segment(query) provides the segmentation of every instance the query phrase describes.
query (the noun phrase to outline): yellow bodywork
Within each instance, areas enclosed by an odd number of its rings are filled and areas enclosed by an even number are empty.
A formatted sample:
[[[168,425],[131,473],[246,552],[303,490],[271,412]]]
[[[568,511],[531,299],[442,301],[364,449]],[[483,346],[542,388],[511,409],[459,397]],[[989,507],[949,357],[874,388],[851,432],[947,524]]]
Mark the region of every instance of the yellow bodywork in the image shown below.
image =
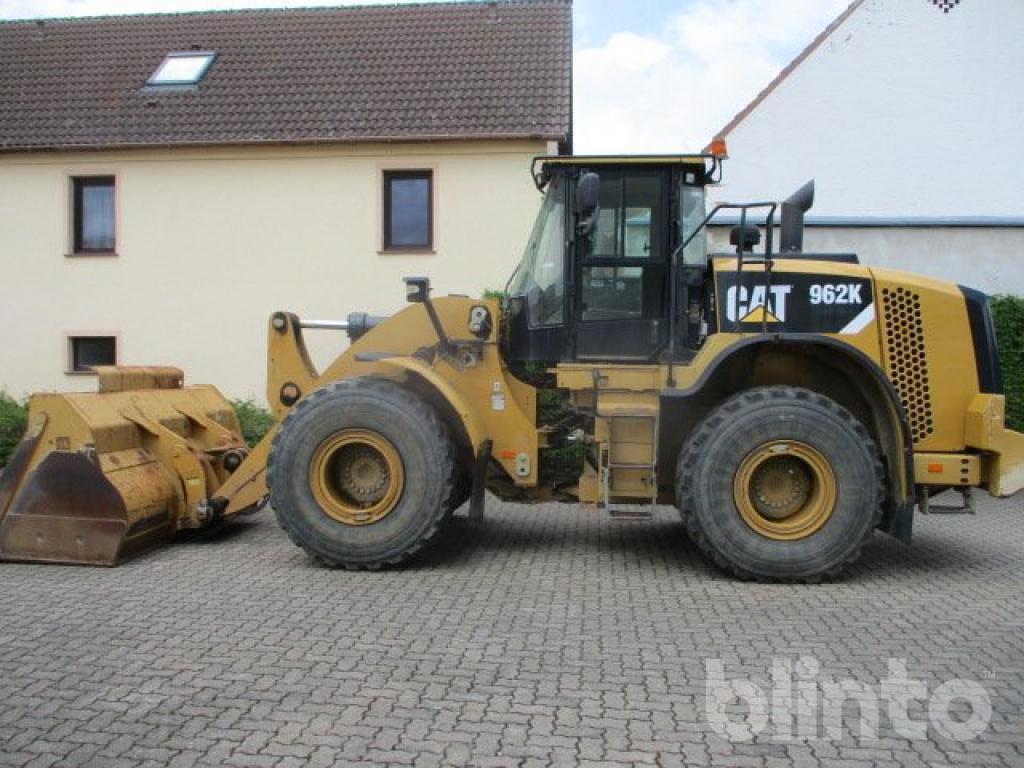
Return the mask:
[[[1008,496],[1024,488],[1024,436],[1005,427],[1005,397],[981,393],[964,296],[954,285],[911,274],[844,263],[775,259],[772,281],[784,284],[788,276],[813,274],[824,279],[865,278],[872,280],[875,316],[853,333],[820,335],[856,352],[885,375],[898,398],[899,405],[879,404],[912,446],[911,467],[902,451],[892,450],[889,456],[900,500],[911,501],[915,485],[942,487],[982,486],[995,496]],[[651,499],[651,486],[670,487],[661,500],[671,501],[671,477],[658,479],[653,464],[649,469],[615,468],[615,410],[660,413],[659,401],[676,393],[698,391],[711,369],[750,342],[771,341],[774,327],[768,322],[761,333],[715,333],[709,336],[690,362],[673,366],[613,363],[569,363],[556,366],[558,385],[569,390],[575,406],[595,410],[595,466],[585,466],[577,493],[581,501],[597,503],[604,501],[633,502]],[[773,374],[794,384],[816,388],[814,373],[788,367]],[[713,266],[720,273],[736,269],[736,257],[716,259]],[[659,443],[657,422],[645,437],[653,446]],[[624,480],[643,478],[642,483],[616,485],[616,474]],[[755,263],[744,268],[763,275],[763,267]],[[771,362],[759,361],[770,371]]]
[[[171,368],[98,368],[98,393],[38,394],[30,398],[29,429],[0,479],[0,557],[5,559],[50,561],[112,565],[127,554],[166,539],[181,529],[202,527],[215,513],[205,505],[210,489],[219,487],[248,454],[232,406],[210,385],[184,387],[182,371]]]
[[[407,384],[415,379],[447,403],[457,416],[469,444],[475,453],[487,439],[492,442],[491,456],[518,486],[536,487],[538,476],[537,458],[541,437],[536,424],[536,389],[511,376],[500,358],[497,343],[497,322],[488,339],[471,339],[465,328],[472,307],[486,306],[494,319],[499,316],[498,302],[446,296],[433,302],[439,317],[458,350],[454,355],[415,356],[416,351],[436,346],[438,340],[423,304],[411,304],[355,342],[322,373],[317,373],[306,352],[299,318],[281,312],[269,321],[267,400],[280,420],[297,399],[334,381],[363,376],[380,377]],[[255,447],[249,460],[216,494],[228,501],[226,514],[235,513],[261,501],[268,494],[265,482],[266,460],[276,432],[275,428]]]
[[[232,407],[212,386],[183,386],[180,370],[159,368],[99,368],[96,394],[43,394],[32,397],[28,433],[0,479],[0,557],[7,559],[113,564],[126,555],[180,531],[257,508],[267,500],[266,468],[277,427],[250,451],[244,444]],[[1005,398],[981,392],[964,295],[949,284],[910,275],[840,263],[777,259],[773,280],[799,275],[870,279],[875,313],[848,332],[817,334],[859,359],[864,381],[851,380],[868,394],[871,374],[893,395],[887,399],[871,394],[875,418],[890,431],[890,441],[881,445],[891,479],[894,504],[910,505],[916,486],[985,488],[994,495],[1009,495],[1024,487],[1024,436],[1005,428]],[[549,431],[537,421],[537,389],[513,376],[499,352],[500,307],[495,301],[446,296],[432,302],[450,345],[442,351],[425,304],[412,304],[364,334],[322,372],[316,370],[306,351],[300,318],[277,312],[268,323],[267,399],[279,421],[305,396],[334,382],[355,377],[381,377],[411,388],[443,412],[452,435],[475,456],[486,450],[508,486],[526,497],[542,495],[539,464]],[[582,436],[589,449],[576,487],[557,489],[584,502],[671,503],[675,455],[663,455],[666,443],[681,426],[665,422],[665,402],[704,391],[722,362],[758,343],[763,351],[749,374],[752,382],[824,386],[813,369],[775,355],[786,340],[770,326],[776,317],[763,306],[748,316],[765,325],[758,333],[720,332],[710,334],[688,362],[675,364],[561,363],[552,370],[576,407],[592,416],[592,433]],[[472,336],[466,322],[475,308],[485,307],[494,321],[485,339]],[[718,273],[735,268],[735,258],[714,261]],[[808,526],[820,523],[809,498]]]

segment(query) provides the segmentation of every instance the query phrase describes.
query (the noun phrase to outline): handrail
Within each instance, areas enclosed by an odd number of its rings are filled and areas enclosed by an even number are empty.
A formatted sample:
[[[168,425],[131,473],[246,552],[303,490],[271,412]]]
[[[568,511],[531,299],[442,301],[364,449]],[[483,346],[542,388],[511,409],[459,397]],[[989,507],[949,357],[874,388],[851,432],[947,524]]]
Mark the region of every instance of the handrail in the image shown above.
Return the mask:
[[[743,263],[754,263],[744,261],[742,230],[746,225],[748,211],[752,209],[764,208],[768,209],[763,226],[767,229],[766,248],[763,260],[765,267],[765,297],[770,293],[773,260],[773,234],[775,213],[778,207],[777,202],[757,202],[742,204],[721,203],[715,206],[699,225],[670,255],[670,324],[669,331],[670,339],[667,383],[670,388],[675,386],[673,371],[677,348],[678,280],[679,257],[700,232],[706,229],[710,222],[722,210],[740,210],[741,239],[737,249],[737,274],[742,273]],[[763,315],[762,333],[767,333],[767,311]]]

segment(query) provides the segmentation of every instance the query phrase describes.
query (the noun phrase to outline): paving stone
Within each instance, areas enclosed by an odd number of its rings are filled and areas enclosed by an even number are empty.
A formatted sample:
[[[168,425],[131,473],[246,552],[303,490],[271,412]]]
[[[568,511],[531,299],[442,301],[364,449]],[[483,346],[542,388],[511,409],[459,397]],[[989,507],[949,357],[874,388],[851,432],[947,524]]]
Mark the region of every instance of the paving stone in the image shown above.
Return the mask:
[[[213,535],[188,539],[112,570],[0,564],[0,766],[58,765],[130,768],[169,765],[269,767],[394,765],[523,768],[530,766],[834,766],[838,768],[941,765],[1024,766],[1024,517],[1019,500],[981,500],[976,517],[916,517],[915,543],[907,548],[879,534],[841,581],[812,586],[757,585],[730,580],[710,566],[687,540],[673,509],[658,509],[651,521],[626,523],[567,506],[512,507],[490,499],[485,525],[475,530],[457,516],[436,546],[407,567],[375,573],[335,572],[310,564],[264,512]],[[707,718],[707,662],[721,660],[726,682],[771,695],[773,663],[794,665],[809,656],[816,668],[801,699],[811,716],[772,717],[753,741],[730,741]],[[863,735],[855,703],[824,703],[820,682],[852,681],[877,693],[891,659],[902,660],[908,677],[927,691],[901,714],[883,709],[874,739]],[[963,743],[944,738],[929,721],[928,699],[939,686],[958,677],[982,685],[991,702],[991,722],[978,738]],[[721,712],[733,724],[748,722],[752,709],[737,699],[722,703]],[[821,730],[821,714],[838,723],[837,739]],[[958,700],[949,708],[955,717],[969,716],[971,709]],[[910,739],[904,731],[924,722],[924,739]]]

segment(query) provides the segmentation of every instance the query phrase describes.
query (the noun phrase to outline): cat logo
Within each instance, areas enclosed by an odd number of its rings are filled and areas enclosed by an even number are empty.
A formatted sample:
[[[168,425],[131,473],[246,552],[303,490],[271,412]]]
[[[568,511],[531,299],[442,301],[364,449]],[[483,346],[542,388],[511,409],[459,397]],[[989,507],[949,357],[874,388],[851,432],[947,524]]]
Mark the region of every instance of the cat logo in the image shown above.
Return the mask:
[[[769,287],[769,296],[766,302],[766,291],[763,285],[748,287],[740,285],[728,287],[726,298],[726,314],[729,321],[744,323],[784,323],[786,319],[787,298],[793,290],[793,285],[773,285]]]

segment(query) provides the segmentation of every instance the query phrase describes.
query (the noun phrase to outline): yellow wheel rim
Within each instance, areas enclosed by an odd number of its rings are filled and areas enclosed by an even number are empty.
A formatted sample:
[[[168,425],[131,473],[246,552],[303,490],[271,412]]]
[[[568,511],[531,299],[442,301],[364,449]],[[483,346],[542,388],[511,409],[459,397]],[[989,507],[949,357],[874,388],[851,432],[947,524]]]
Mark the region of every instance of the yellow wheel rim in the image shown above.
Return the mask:
[[[780,541],[792,541],[804,539],[819,531],[831,517],[837,500],[837,488],[834,474],[829,463],[819,451],[801,442],[780,440],[767,443],[754,450],[742,462],[735,476],[734,491],[736,505],[745,523],[757,533],[767,538]]]
[[[317,449],[311,462],[309,479],[312,492],[321,509],[330,517],[344,524],[360,526],[373,524],[383,519],[395,509],[404,487],[404,474],[400,456],[391,442],[377,433],[365,430],[351,429],[339,432],[324,441]]]

